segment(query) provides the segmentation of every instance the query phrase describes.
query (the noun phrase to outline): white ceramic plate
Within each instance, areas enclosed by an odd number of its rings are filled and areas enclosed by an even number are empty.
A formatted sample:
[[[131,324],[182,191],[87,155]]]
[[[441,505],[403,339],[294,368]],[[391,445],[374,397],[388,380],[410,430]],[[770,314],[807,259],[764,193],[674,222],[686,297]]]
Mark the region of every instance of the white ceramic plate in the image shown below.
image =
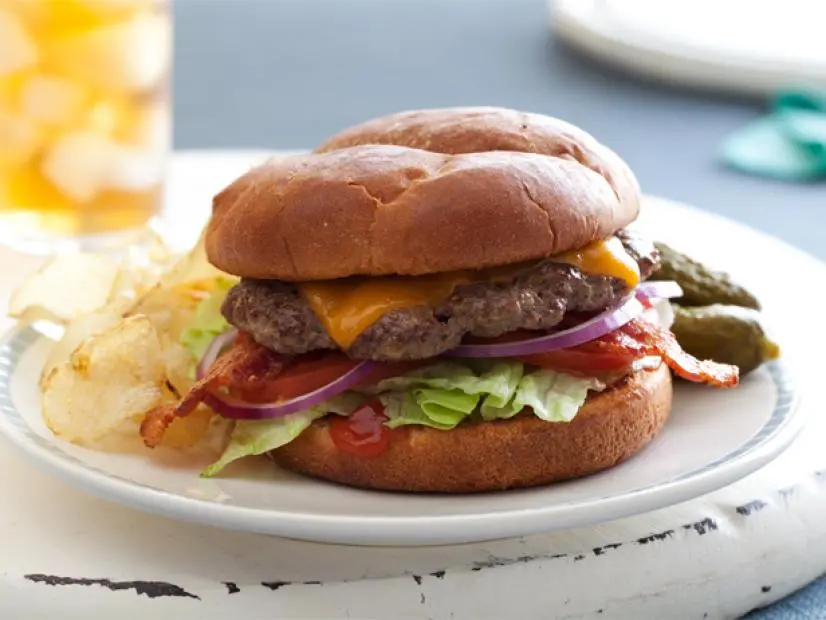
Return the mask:
[[[673,413],[661,435],[638,455],[618,467],[591,477],[545,488],[471,496],[418,496],[360,491],[277,471],[267,460],[253,460],[233,470],[233,477],[205,480],[196,474],[206,461],[196,455],[185,458],[164,452],[153,462],[140,455],[99,453],[69,445],[52,437],[41,421],[37,378],[50,342],[32,329],[12,330],[0,345],[0,431],[28,456],[62,478],[105,498],[154,513],[222,527],[324,542],[411,545],[459,543],[515,536],[606,521],[678,503],[729,484],[764,465],[789,445],[803,423],[792,381],[795,350],[805,347],[804,315],[790,321],[791,312],[800,313],[802,298],[789,296],[764,276],[782,262],[788,269],[810,269],[810,263],[784,244],[734,223],[670,203],[648,201],[639,223],[660,237],[730,271],[758,293],[764,303],[767,321],[778,328],[776,335],[786,351],[784,359],[748,376],[737,390],[725,391],[694,385],[677,385]]]

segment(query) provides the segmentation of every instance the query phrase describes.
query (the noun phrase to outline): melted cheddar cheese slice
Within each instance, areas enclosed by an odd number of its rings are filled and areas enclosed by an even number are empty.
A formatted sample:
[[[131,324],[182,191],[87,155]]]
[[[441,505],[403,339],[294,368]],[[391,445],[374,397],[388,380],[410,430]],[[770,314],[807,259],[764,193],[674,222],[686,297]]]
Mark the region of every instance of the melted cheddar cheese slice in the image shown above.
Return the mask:
[[[475,281],[507,278],[525,265],[501,267],[479,271],[464,271],[413,277],[350,278],[330,281],[306,282],[299,285],[299,289],[332,339],[343,349],[349,348],[360,335],[385,314],[396,309],[419,306],[438,306],[459,286]],[[577,266],[584,274],[612,276],[626,281],[631,289],[639,283],[640,275],[636,261],[626,253],[620,241],[614,238],[592,244],[583,249],[554,256],[553,260]]]
[[[577,267],[586,275],[596,275],[611,276],[626,282],[631,289],[635,288],[640,283],[640,273],[638,264],[625,250],[620,240],[615,237],[606,240],[593,243],[580,250],[566,252],[552,257],[556,261],[570,264]]]
[[[341,348],[347,349],[359,335],[385,314],[396,309],[425,305],[437,306],[450,295],[456,286],[472,281],[469,275],[447,273],[427,276],[405,278],[401,277],[384,277],[316,282],[308,282],[300,285],[300,290],[330,336]]]

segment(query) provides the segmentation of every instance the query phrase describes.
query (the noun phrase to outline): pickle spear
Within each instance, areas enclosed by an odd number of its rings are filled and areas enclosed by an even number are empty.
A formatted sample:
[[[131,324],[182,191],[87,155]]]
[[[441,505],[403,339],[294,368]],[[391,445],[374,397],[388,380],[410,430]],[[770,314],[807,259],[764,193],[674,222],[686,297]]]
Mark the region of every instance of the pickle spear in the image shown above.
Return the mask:
[[[714,270],[661,242],[656,242],[656,246],[660,253],[661,262],[660,267],[649,279],[654,280],[675,280],[683,290],[683,296],[676,300],[681,306],[706,306],[717,304],[737,306],[758,310],[762,307],[756,297],[742,286],[734,282],[727,273]]]
[[[780,347],[767,337],[760,322],[760,313],[756,310],[733,305],[714,304],[701,307],[685,307],[673,305],[675,315],[671,330],[684,350],[699,359],[707,359],[738,366],[741,376],[748,374],[764,363],[777,358],[780,354]]]

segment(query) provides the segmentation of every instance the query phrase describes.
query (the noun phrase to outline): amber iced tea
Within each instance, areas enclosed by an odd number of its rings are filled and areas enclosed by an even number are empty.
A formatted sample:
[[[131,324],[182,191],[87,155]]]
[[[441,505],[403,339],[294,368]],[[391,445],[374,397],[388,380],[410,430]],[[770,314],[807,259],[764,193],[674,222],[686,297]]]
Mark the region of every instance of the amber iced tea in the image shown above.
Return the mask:
[[[156,0],[0,0],[0,239],[7,242],[86,237],[142,228],[159,210],[169,138],[169,78],[171,38],[171,21],[167,4]]]

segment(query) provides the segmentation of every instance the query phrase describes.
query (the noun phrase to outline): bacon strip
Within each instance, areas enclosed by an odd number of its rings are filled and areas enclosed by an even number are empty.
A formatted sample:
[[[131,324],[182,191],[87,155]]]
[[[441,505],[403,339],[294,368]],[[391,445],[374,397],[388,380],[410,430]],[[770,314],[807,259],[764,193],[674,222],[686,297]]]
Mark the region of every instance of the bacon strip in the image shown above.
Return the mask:
[[[729,388],[739,384],[739,367],[707,360],[700,360],[685,352],[671,332],[644,320],[634,320],[615,332],[622,335],[623,345],[636,346],[644,355],[659,355],[678,376],[689,381],[705,383],[718,387]]]
[[[264,386],[280,374],[289,360],[254,342],[248,335],[241,333],[231,348],[217,359],[202,379],[197,382],[179,402],[158,406],[146,414],[140,428],[140,433],[148,447],[154,447],[160,444],[167,429],[176,417],[184,417],[196,409],[208,393],[224,388],[231,392],[235,390],[255,390],[257,386]],[[611,353],[639,358],[646,356],[660,356],[678,376],[690,381],[705,383],[718,387],[733,387],[739,384],[739,370],[736,366],[718,363],[710,360],[700,360],[685,352],[671,332],[639,318],[587,345],[597,353]]]
[[[177,403],[170,403],[158,406],[146,413],[140,427],[140,433],[146,446],[155,447],[160,444],[166,431],[175,418],[188,416],[204,399],[207,394],[222,388],[234,389],[243,386],[247,388],[273,380],[282,370],[285,364],[285,358],[256,343],[247,335],[241,333],[231,348],[217,358],[203,378],[194,384],[187,394]]]
[[[735,366],[707,360],[700,360],[684,351],[674,335],[670,331],[643,319],[637,319],[614,331],[603,336],[598,339],[583,345],[594,352],[630,356],[635,359],[647,356],[660,356],[676,374],[684,379],[694,382],[706,383],[718,387],[733,387],[739,384],[739,369]]]

